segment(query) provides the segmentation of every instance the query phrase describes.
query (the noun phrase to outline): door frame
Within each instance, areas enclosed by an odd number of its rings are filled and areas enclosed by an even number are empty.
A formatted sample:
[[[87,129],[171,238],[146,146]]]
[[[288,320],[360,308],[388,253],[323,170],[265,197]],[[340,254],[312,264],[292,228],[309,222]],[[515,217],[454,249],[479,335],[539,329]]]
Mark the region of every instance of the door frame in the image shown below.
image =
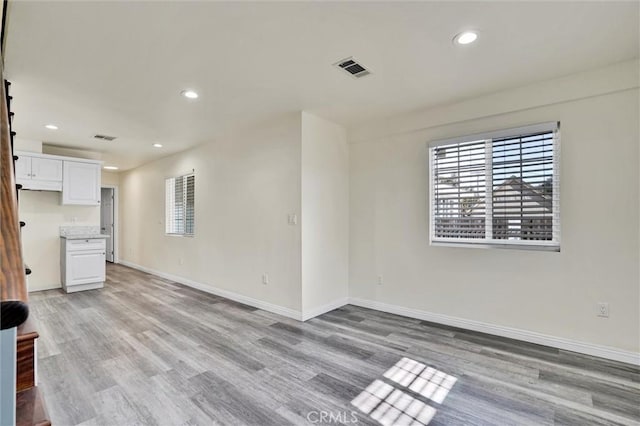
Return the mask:
[[[119,218],[118,214],[119,208],[119,198],[118,185],[111,185],[103,184],[101,188],[114,189],[114,195],[113,210],[114,208],[113,217],[114,226],[113,235],[113,263],[119,263],[119,252],[118,248],[119,242]]]

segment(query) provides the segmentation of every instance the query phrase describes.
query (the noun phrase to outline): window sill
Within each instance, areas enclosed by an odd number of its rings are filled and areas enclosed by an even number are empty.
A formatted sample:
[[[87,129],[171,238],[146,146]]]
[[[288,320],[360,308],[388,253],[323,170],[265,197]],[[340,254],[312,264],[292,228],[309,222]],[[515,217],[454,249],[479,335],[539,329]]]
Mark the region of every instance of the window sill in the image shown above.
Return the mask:
[[[479,243],[461,242],[439,241],[431,241],[429,245],[434,246],[467,248],[496,249],[507,249],[518,250],[537,251],[560,252],[560,245],[529,244],[513,243],[485,243],[487,242]]]

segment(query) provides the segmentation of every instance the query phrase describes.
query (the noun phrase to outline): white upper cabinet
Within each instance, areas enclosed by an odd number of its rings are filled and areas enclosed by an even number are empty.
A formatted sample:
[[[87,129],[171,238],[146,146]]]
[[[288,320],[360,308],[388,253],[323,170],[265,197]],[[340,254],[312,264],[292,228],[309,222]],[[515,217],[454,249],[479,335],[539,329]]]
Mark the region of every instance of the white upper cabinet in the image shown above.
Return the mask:
[[[31,163],[32,180],[53,181],[59,182],[63,180],[63,169],[61,160],[33,157]]]
[[[95,206],[100,205],[101,191],[101,161],[28,152],[15,152],[18,157],[15,163],[16,182],[22,185],[22,189],[37,190],[62,191],[62,204]]]
[[[24,155],[18,155],[18,158],[15,163],[15,171],[17,183],[20,183],[24,185],[24,180],[31,180],[31,162],[32,158]]]
[[[61,191],[63,178],[63,160],[57,159],[38,157],[19,154],[16,163],[16,182],[23,185],[23,189]]]
[[[85,205],[99,205],[101,197],[100,187],[101,183],[101,167],[99,163],[72,161],[65,160],[63,163],[63,175],[62,204]]]

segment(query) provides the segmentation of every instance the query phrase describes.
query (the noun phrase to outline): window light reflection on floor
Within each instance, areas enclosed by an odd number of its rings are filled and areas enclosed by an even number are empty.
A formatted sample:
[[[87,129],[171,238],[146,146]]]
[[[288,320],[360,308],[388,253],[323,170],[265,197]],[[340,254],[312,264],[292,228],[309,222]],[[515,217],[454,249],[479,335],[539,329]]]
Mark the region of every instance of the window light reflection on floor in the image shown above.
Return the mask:
[[[400,426],[404,425],[421,426],[427,425],[433,418],[437,410],[407,393],[381,380],[375,380],[351,402],[357,408],[384,426]],[[404,357],[386,372],[384,373],[384,377],[393,382],[439,404],[442,403],[457,380],[457,378],[409,358]]]
[[[380,423],[384,426],[419,425],[427,425],[431,420],[437,411],[423,402],[414,398],[401,390],[396,389],[392,386],[379,380],[375,380],[372,384],[355,398],[351,403],[364,413]]]
[[[455,377],[416,361],[405,357],[384,373],[385,377],[437,403],[441,404],[457,380]]]

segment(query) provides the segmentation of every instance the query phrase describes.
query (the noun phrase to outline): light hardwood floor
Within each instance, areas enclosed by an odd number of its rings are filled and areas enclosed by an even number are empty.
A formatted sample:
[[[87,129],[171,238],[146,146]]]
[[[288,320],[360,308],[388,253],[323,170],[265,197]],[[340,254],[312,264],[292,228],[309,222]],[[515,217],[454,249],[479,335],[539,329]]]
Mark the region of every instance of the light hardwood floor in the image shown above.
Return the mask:
[[[350,305],[302,323],[201,292],[123,266],[109,265],[105,289],[69,294],[54,290],[32,294],[30,307],[39,324],[39,378],[54,425],[224,425],[347,424],[516,425],[570,424],[575,425],[640,424],[640,369],[628,365],[458,329],[356,307]]]

